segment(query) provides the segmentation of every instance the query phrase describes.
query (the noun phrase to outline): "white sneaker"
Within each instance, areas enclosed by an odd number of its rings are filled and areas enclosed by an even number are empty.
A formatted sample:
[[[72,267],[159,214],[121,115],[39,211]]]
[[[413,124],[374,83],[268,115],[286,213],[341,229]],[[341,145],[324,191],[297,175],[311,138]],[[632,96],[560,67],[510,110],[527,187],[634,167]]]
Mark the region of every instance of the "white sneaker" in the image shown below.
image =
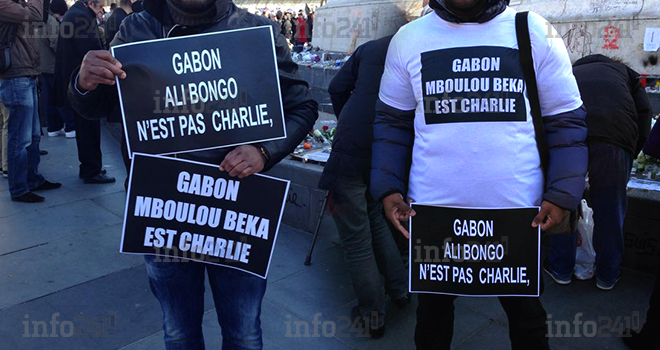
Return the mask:
[[[67,132],[65,134],[66,138],[76,138],[76,132],[74,129],[73,131]]]
[[[65,133],[63,129],[53,132],[48,132],[48,136],[51,137],[55,137],[65,135]]]

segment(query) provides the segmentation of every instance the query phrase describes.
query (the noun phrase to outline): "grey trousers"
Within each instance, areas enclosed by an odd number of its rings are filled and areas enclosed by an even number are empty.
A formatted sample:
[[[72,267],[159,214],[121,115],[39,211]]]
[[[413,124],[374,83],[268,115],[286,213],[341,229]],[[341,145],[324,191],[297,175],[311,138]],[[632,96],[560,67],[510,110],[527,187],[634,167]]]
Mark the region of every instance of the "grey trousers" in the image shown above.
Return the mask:
[[[346,262],[358,300],[361,314],[366,320],[370,320],[369,325],[374,329],[383,326],[385,321],[385,295],[383,288],[392,299],[403,297],[408,291],[408,277],[400,254],[382,211],[382,205],[374,200],[369,193],[367,185],[362,178],[343,178],[331,193],[330,208],[340,236]]]

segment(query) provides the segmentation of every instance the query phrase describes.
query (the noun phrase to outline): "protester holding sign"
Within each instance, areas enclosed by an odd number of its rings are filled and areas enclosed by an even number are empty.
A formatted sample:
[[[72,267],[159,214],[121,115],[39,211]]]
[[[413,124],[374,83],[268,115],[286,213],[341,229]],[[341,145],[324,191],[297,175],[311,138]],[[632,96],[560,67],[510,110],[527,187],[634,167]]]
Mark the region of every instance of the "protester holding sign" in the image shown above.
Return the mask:
[[[508,0],[433,0],[430,4],[435,12],[405,26],[395,35],[390,46],[381,86],[374,129],[371,191],[374,197],[382,201],[388,218],[407,236],[407,231],[400,223],[415,215],[403,196],[417,203],[468,208],[519,208],[541,206],[541,211],[532,221],[523,224],[547,229],[560,223],[570,210],[576,210],[582,195],[587,164],[585,113],[567,52],[561,38],[547,21],[535,14],[528,16],[532,53],[549,153],[546,187],[535,132],[517,41],[514,10],[507,7]],[[415,340],[418,349],[450,349],[453,331],[455,295],[419,294]],[[501,297],[500,301],[508,316],[512,349],[548,349],[546,313],[538,297]],[[463,223],[457,224],[459,234],[478,234],[479,217],[471,217],[465,230]],[[512,240],[524,232],[503,232]],[[494,219],[491,225],[493,235],[498,235]],[[411,163],[408,181],[406,166]],[[437,229],[454,229],[451,225]],[[497,254],[497,245],[491,252]]]
[[[148,255],[145,259],[152,289],[161,304],[164,314],[165,341],[167,348],[194,349],[203,348],[202,324],[204,292],[204,274],[208,272],[223,336],[223,349],[260,349],[263,345],[260,322],[261,303],[266,287],[266,280],[237,270],[194,262],[164,262]],[[292,60],[284,37],[275,29],[275,47],[287,138],[251,145],[181,154],[176,157],[217,164],[232,177],[244,178],[272,167],[294,150],[311,128],[318,115],[316,102],[310,97],[307,84],[296,76],[297,66]],[[127,17],[110,46],[140,41],[261,26],[277,26],[274,22],[239,9],[229,0],[186,1],[182,0],[145,0],[144,5],[145,10]],[[79,72],[73,75],[69,90],[69,96],[75,109],[86,118],[101,118],[106,116],[117,121],[121,117],[115,78],[126,79],[127,75],[121,64],[106,51],[92,51],[86,55]],[[264,53],[272,54],[273,47],[263,47]],[[187,176],[183,174],[181,189],[185,189]],[[154,101],[143,101],[150,106]],[[257,206],[261,203],[254,200],[253,205]],[[259,89],[250,85],[249,89]],[[155,183],[161,179],[154,177]],[[243,45],[252,45],[249,41]]]

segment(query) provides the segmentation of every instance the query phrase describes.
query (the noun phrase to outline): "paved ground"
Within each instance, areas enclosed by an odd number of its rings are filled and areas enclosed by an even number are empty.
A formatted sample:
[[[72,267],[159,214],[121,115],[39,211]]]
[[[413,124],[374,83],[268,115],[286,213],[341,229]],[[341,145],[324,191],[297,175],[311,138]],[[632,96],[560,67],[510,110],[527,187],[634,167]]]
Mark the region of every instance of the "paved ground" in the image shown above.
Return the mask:
[[[109,349],[142,350],[163,349],[160,308],[149,289],[141,257],[120,255],[118,251],[124,202],[123,167],[116,142],[104,133],[104,167],[120,181],[113,185],[85,185],[78,180],[75,141],[62,138],[44,138],[41,145],[51,153],[42,158],[41,170],[50,179],[64,183],[63,189],[46,194],[46,203],[32,205],[17,204],[9,201],[6,181],[0,179],[0,349]],[[388,327],[385,337],[376,341],[361,336],[347,324],[346,317],[356,302],[336,238],[330,231],[323,233],[311,267],[304,267],[303,262],[311,235],[284,226],[278,240],[262,314],[265,349],[413,349],[414,304],[402,310],[390,304],[388,310]],[[559,334],[573,337],[552,336],[552,349],[624,349],[616,334],[616,328],[643,319],[654,276],[625,270],[623,279],[611,293],[599,292],[590,281],[563,287],[546,280],[546,291],[542,299],[551,318],[553,335]],[[464,299],[457,300],[454,349],[509,349],[506,318],[496,299]],[[207,310],[204,321],[207,349],[221,349],[221,338],[209,293],[206,294]],[[316,316],[322,323],[322,329],[313,329],[312,322]],[[61,323],[53,328],[49,323],[54,316]],[[576,328],[572,322],[577,318],[586,322]],[[556,321],[564,324],[558,333]],[[48,333],[51,337],[37,337]]]

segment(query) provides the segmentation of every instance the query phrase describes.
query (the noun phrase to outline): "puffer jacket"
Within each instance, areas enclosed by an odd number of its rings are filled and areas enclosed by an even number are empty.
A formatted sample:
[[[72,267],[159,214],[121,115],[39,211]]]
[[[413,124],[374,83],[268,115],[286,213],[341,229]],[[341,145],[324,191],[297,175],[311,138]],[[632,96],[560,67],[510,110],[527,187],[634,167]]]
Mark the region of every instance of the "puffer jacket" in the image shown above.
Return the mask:
[[[34,34],[35,28],[34,23],[43,21],[43,0],[29,0],[26,2],[15,2],[11,0],[0,0],[0,42],[7,42],[11,27],[18,25],[16,37],[11,48],[10,53],[12,65],[10,69],[4,73],[0,74],[0,78],[4,79],[29,76],[38,76],[40,73],[40,57],[38,44]]]
[[[216,22],[196,27],[183,28],[172,21],[165,0],[145,0],[145,11],[128,16],[122,23],[119,31],[112,42],[111,46],[148,40],[166,38],[172,29],[176,26],[190,34],[204,33],[271,25],[275,38],[278,69],[287,136],[285,139],[260,143],[270,155],[265,170],[269,169],[290,154],[311,129],[318,116],[318,105],[310,96],[308,84],[297,75],[298,66],[292,60],[286,39],[281,35],[276,23],[268,19],[248,13],[232,4],[229,12],[218,18]],[[121,115],[117,90],[115,86],[100,85],[97,89],[85,95],[76,92],[75,81],[78,69],[71,74],[68,94],[71,105],[82,116],[89,119],[107,118],[112,121],[121,121]],[[214,164],[219,164],[233,148],[224,148],[183,154],[179,157]]]

